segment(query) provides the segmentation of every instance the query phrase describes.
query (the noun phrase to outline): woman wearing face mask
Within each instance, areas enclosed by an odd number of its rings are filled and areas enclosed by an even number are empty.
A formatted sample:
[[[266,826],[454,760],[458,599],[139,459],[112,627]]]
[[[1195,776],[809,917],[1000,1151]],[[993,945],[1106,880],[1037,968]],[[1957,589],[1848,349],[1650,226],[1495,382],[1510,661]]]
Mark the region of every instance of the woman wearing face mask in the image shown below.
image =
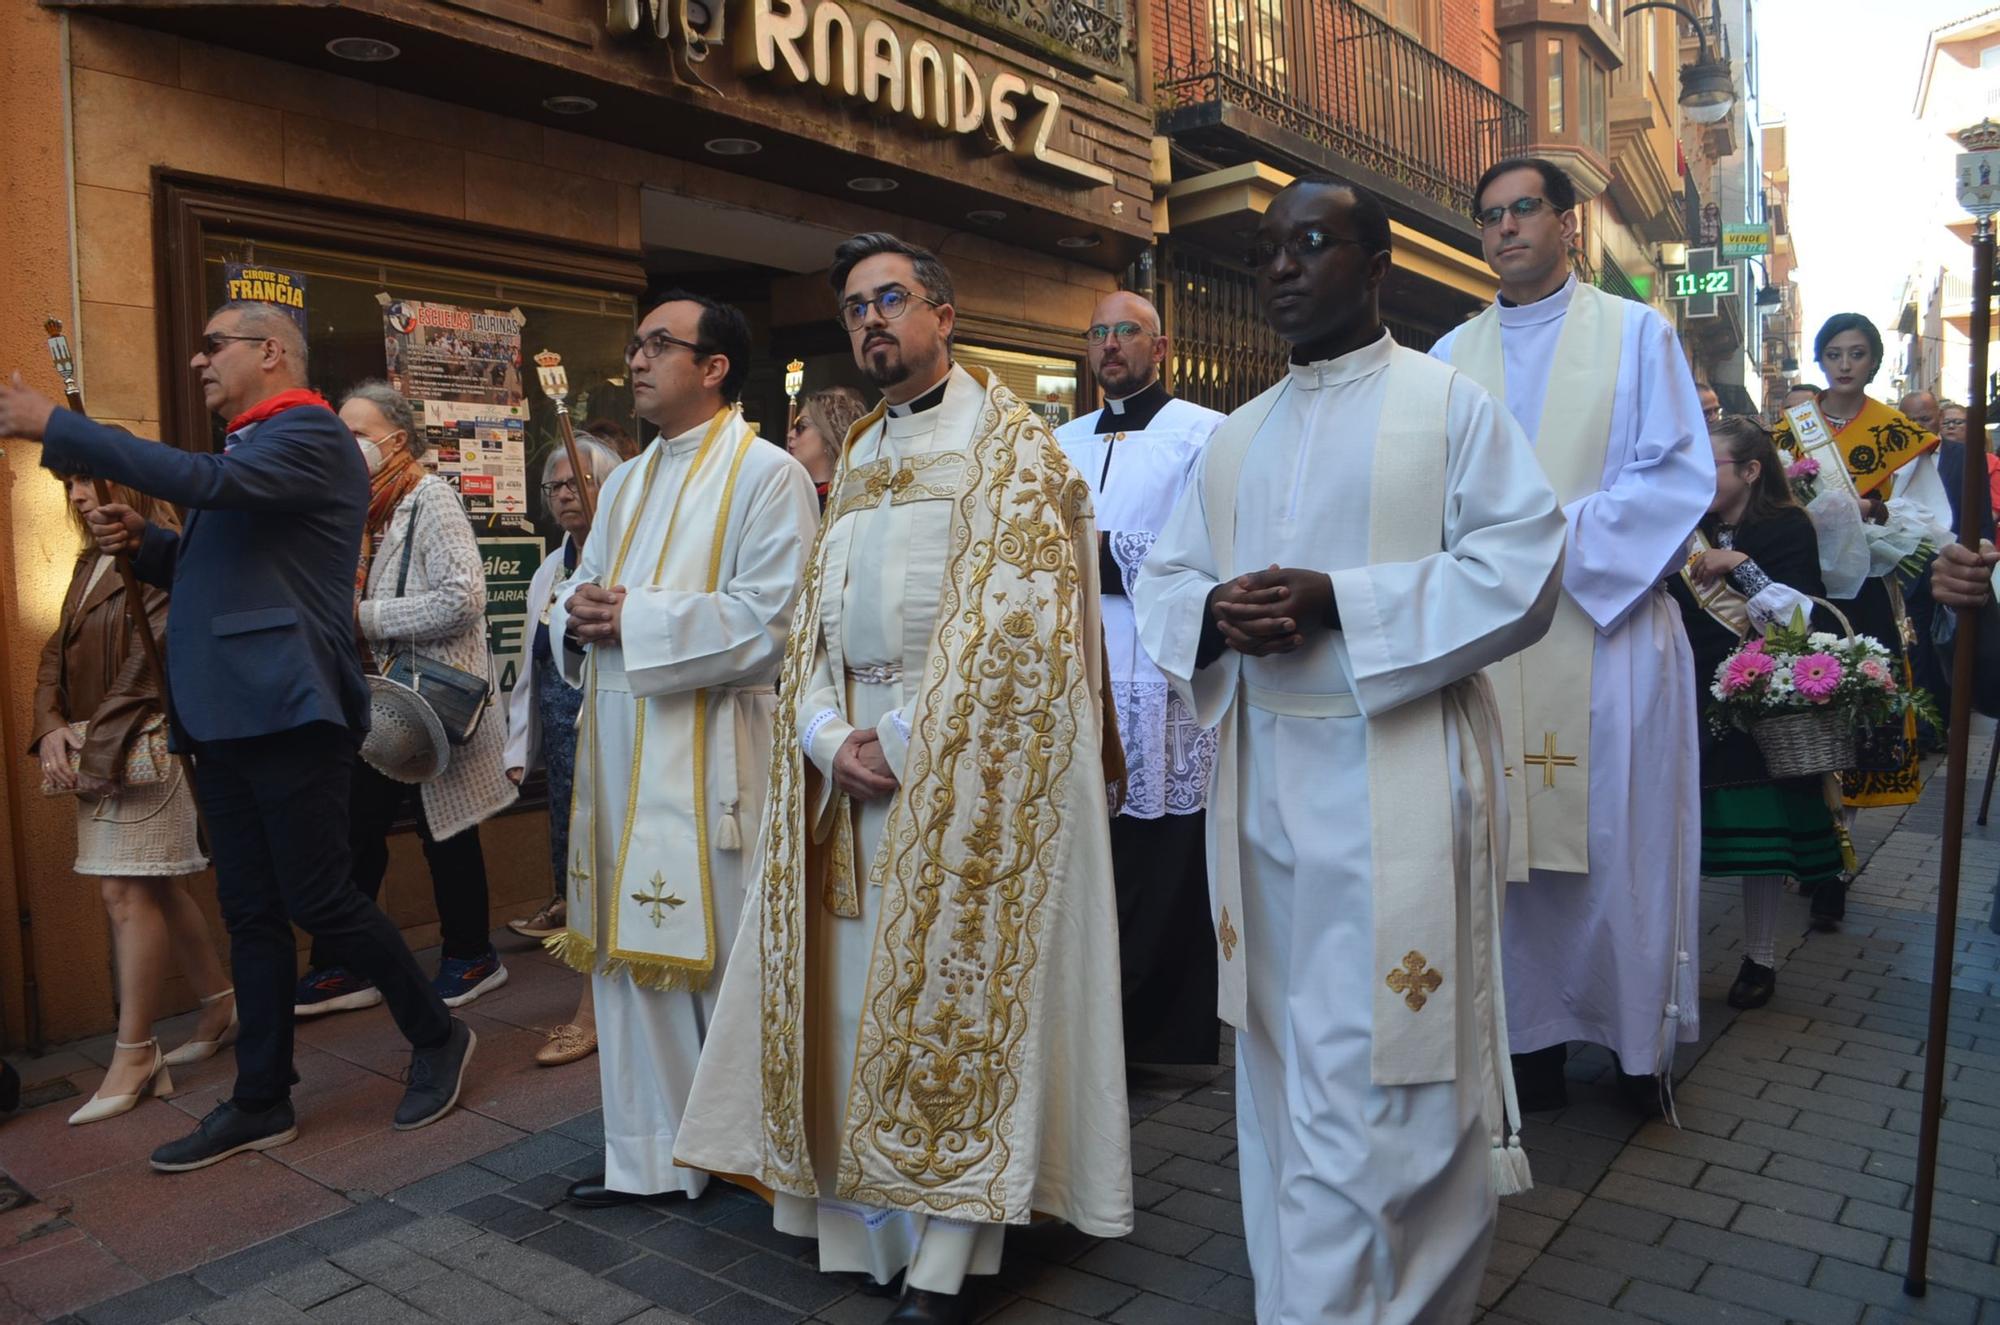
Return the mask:
[[[575,763],[576,723],[583,692],[563,681],[557,667],[549,627],[549,609],[555,594],[576,567],[591,524],[579,486],[590,494],[593,508],[600,484],[621,462],[619,454],[587,430],[576,434],[577,451],[586,471],[578,484],[565,448],[554,448],[544,466],[542,487],[547,507],[564,533],[563,543],[544,561],[528,588],[527,609],[535,633],[509,699],[509,735],[505,754],[506,776],[517,785],[538,764],[546,769],[553,892],[550,900],[532,917],[508,922],[514,933],[540,941],[565,928],[568,875],[568,836]],[[596,1034],[590,982],[585,979],[576,1015],[550,1033],[550,1042],[537,1052],[536,1061],[546,1067],[579,1061],[596,1050]]]
[[[1706,710],[1719,665],[1754,631],[1791,620],[1795,611],[1813,612],[1810,598],[1824,596],[1813,522],[1792,498],[1780,455],[1762,427],[1746,416],[1727,416],[1710,425],[1717,474],[1716,495],[1699,528],[1709,547],[1668,578],[1694,654],[1697,703]],[[1805,892],[1837,884],[1844,862],[1820,778],[1773,779],[1749,733],[1734,731],[1719,736],[1704,721],[1701,732],[1702,875],[1717,878],[1738,877],[1743,885],[1744,957],[1726,1001],[1735,1008],[1763,1007],[1775,992],[1775,915],[1786,876],[1797,879]]]
[[[1843,313],[1826,320],[1815,338],[1815,356],[1829,383],[1816,402],[1856,489],[1869,566],[1858,587],[1838,583],[1832,566],[1822,560],[1830,595],[1859,633],[1872,636],[1902,655],[1905,677],[1910,676],[1908,620],[1903,601],[1904,576],[1898,567],[1926,544],[1934,550],[1950,539],[1950,501],[1937,471],[1937,438],[1896,410],[1865,393],[1881,364],[1883,348],[1878,328],[1861,314]],[[1907,758],[1894,770],[1849,772],[1842,781],[1849,822],[1858,808],[1914,804],[1920,789],[1915,717],[1910,714],[1905,728]],[[1816,928],[1831,932],[1844,915],[1845,883],[1832,883],[1813,892],[1812,918]],[[1774,439],[1788,453],[1797,450],[1789,420],[1781,421]],[[1825,558],[1833,545],[1822,535],[1821,552]],[[1822,476],[1821,501],[1831,480]]]
[[[86,477],[57,475],[67,487],[69,508],[81,546],[57,628],[43,651],[35,696],[32,750],[39,760],[45,783],[77,794],[77,874],[97,878],[112,925],[119,1020],[115,1052],[95,1096],[67,1120],[76,1126],[129,1112],[147,1094],[171,1094],[170,1066],[203,1061],[236,1039],[235,1003],[202,912],[175,879],[207,867],[197,843],[195,809],[181,761],[170,761],[160,782],[123,787],[128,749],[145,723],[163,713],[161,678],[152,674],[131,620],[121,578],[85,533],[83,521],[97,506],[93,483]],[[164,1055],[151,1032],[170,958],[201,998],[203,1010],[192,1040]],[[172,507],[113,484],[111,500],[129,506],[155,525],[178,528]],[[156,588],[141,589],[143,627],[163,636],[169,598]],[[70,723],[88,723],[81,735]]]
[[[787,449],[807,470],[813,482],[823,510],[828,498],[828,488],[837,468],[840,451],[850,429],[867,411],[867,405],[859,392],[850,387],[834,386],[813,392],[805,397],[786,440]]]
[[[484,616],[486,592],[481,554],[455,490],[418,463],[425,446],[406,401],[384,381],[363,381],[345,396],[339,411],[370,466],[371,497],[356,579],[357,626],[371,671],[413,646],[426,656],[474,674],[490,675]],[[466,745],[452,747],[445,771],[418,787],[395,781],[357,759],[350,797],[351,872],[356,887],[376,898],[387,867],[389,826],[415,790],[419,792],[417,822],[440,920],[443,951],[434,985],[447,1006],[459,1007],[504,984],[508,976],[489,939],[487,878],[476,825],[516,800],[517,792],[503,772],[504,721],[484,720]],[[315,946],[310,971],[299,982],[294,1008],[299,1017],[371,1006],[381,1001],[380,991],[356,974],[336,965]],[[407,584],[397,590],[409,544]]]

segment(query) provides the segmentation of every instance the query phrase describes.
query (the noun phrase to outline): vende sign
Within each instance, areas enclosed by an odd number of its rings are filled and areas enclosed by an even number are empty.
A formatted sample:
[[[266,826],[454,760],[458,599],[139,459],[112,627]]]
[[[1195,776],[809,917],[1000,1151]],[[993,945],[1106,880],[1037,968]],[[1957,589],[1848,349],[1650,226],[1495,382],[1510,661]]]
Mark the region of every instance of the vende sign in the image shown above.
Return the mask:
[[[980,133],[1024,163],[1084,184],[1112,184],[1112,172],[1053,148],[1050,141],[1063,116],[1060,91],[1007,70],[982,74],[965,52],[947,40],[902,29],[856,5],[824,0],[739,0],[732,23],[735,66],[742,76],[770,76],[786,83],[817,87],[839,97],[905,117],[925,130],[963,136]]]

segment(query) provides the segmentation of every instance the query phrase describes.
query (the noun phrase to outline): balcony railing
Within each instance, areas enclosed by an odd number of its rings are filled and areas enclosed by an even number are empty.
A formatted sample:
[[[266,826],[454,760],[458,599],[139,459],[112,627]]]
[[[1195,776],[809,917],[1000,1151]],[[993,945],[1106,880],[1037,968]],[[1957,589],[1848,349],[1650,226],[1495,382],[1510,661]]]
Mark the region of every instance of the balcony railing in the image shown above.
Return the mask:
[[[946,8],[954,9],[1003,35],[1027,38],[1059,63],[1074,63],[1124,79],[1130,76],[1128,16],[1131,10],[1127,0],[946,0]]]
[[[1158,34],[1156,98],[1163,112],[1209,103],[1240,107],[1466,215],[1479,174],[1489,163],[1520,150],[1526,140],[1526,114],[1521,108],[1462,72],[1354,0],[1165,0]]]

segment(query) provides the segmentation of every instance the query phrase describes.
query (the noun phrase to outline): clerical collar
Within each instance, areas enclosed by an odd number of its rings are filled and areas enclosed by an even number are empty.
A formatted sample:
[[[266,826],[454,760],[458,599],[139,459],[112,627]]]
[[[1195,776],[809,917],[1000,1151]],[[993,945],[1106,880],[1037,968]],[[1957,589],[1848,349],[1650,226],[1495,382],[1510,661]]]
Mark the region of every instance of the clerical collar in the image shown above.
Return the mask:
[[[1513,304],[1501,299],[1498,303],[1498,316],[1502,327],[1521,327],[1541,324],[1562,317],[1568,310],[1578,283],[1573,273],[1561,287],[1541,299],[1525,304]]]
[[[1370,376],[1387,368],[1397,344],[1386,328],[1378,339],[1365,346],[1334,358],[1305,364],[1289,364],[1289,374],[1294,385],[1307,390],[1314,390],[1338,385]]]
[[[902,404],[887,405],[887,411],[891,416],[900,418],[932,409],[941,404],[952,375],[950,366],[935,386],[909,401]]]
[[[1156,377],[1148,386],[1121,399],[1107,399],[1093,431],[1098,434],[1126,431],[1138,431],[1149,427],[1152,420],[1172,398]]]

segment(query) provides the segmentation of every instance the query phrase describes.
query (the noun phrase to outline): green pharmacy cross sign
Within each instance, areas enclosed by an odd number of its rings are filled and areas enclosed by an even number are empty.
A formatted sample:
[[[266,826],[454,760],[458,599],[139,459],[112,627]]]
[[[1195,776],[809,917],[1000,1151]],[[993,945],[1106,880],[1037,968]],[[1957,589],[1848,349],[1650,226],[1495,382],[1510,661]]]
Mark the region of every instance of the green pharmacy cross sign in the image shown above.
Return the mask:
[[[1689,249],[1686,268],[1667,271],[1668,297],[1685,301],[1685,315],[1691,318],[1716,316],[1718,297],[1734,296],[1739,292],[1738,263],[1718,263],[1716,247]]]

